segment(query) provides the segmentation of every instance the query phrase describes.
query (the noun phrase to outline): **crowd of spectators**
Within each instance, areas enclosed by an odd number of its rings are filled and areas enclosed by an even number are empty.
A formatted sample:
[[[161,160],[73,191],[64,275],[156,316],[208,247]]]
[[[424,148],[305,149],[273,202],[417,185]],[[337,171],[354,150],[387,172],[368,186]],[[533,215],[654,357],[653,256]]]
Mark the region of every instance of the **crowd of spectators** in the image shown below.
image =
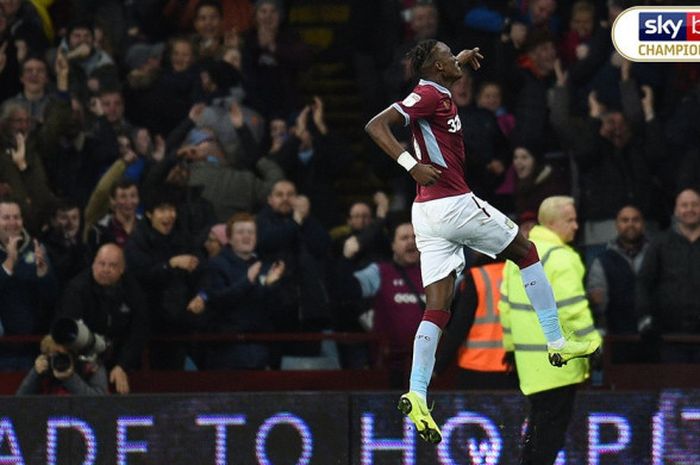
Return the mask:
[[[129,392],[127,371],[138,368],[150,335],[182,335],[196,332],[225,333],[375,330],[387,334],[395,361],[405,357],[406,347],[394,325],[404,305],[392,306],[381,283],[390,280],[414,313],[421,311],[414,242],[405,214],[413,196],[413,180],[367,143],[343,139],[328,117],[325,99],[301,93],[299,78],[318,56],[285,21],[295,2],[276,0],[226,0],[60,1],[1,0],[0,7],[0,333],[4,335],[46,335],[58,316],[80,319],[112,342],[103,357],[106,371],[87,370],[112,382],[118,392]],[[697,65],[631,63],[615,52],[610,35],[611,21],[633,2],[622,0],[383,1],[350,3],[352,72],[367,116],[408,94],[414,82],[404,53],[420,40],[438,37],[456,50],[479,46],[486,57],[482,71],[466,74],[451,91],[460,113],[467,154],[465,174],[474,191],[522,223],[531,223],[542,199],[554,194],[575,196],[582,226],[577,243],[591,272],[588,287],[600,326],[614,333],[700,332],[700,311],[693,293],[700,283],[697,261],[700,225],[700,114],[700,71]],[[206,346],[184,343],[150,347],[152,368],[259,369],[279,367],[285,355],[314,355],[318,345],[253,343]],[[0,345],[0,369],[49,372],[45,358],[54,341],[45,342],[38,360],[36,346]],[[341,196],[337,184],[357,163],[384,185],[384,193],[355,191]],[[362,367],[373,357],[366,349],[348,345],[340,350],[342,367]],[[698,360],[697,353],[667,352],[667,360]],[[366,153],[351,150],[360,142]]]

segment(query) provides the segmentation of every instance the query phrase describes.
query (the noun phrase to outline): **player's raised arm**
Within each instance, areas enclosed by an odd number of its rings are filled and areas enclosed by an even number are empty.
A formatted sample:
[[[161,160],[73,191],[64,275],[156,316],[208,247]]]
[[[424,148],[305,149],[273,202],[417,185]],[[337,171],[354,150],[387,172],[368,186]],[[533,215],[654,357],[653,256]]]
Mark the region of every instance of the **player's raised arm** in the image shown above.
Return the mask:
[[[431,165],[419,163],[409,152],[405,151],[403,147],[395,137],[391,131],[391,126],[396,125],[403,125],[404,121],[404,117],[393,107],[388,107],[370,120],[365,126],[365,130],[379,147],[389,156],[409,172],[414,179],[420,184],[425,186],[434,184],[442,173],[436,168]]]
[[[476,46],[474,49],[468,50],[467,49],[460,51],[456,58],[462,67],[468,64],[475,70],[477,70],[481,67],[480,60],[484,59],[483,55],[480,53],[480,49]]]

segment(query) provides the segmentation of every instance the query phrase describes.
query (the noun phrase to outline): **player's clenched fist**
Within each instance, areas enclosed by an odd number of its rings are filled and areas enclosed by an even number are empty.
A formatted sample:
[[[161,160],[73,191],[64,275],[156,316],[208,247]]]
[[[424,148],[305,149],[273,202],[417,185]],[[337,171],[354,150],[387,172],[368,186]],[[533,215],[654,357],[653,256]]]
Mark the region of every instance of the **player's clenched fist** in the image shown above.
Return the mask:
[[[427,186],[432,185],[438,180],[442,172],[432,165],[417,163],[409,172],[416,182],[423,186]]]

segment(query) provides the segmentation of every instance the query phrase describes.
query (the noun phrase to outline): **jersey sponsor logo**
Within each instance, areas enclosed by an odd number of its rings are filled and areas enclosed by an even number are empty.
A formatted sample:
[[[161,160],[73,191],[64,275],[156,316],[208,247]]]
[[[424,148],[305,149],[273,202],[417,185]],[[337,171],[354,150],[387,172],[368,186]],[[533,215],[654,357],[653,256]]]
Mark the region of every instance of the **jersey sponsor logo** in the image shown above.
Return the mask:
[[[449,125],[448,132],[453,133],[455,133],[461,130],[462,126],[461,121],[458,114],[455,117],[447,120],[447,124]]]
[[[415,294],[411,293],[396,293],[394,296],[394,302],[398,304],[417,304],[418,300]]]
[[[411,107],[413,106],[421,100],[421,96],[416,93],[412,93],[407,96],[407,98],[406,96],[402,102],[403,105],[407,107]]]

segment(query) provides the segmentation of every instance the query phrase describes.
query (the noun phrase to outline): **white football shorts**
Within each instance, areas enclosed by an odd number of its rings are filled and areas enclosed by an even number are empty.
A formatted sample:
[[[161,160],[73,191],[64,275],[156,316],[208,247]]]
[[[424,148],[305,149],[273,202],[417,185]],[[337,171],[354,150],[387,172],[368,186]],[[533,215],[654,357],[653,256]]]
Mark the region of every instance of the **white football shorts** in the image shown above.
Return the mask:
[[[416,238],[416,245],[421,254],[421,269],[423,285],[427,286],[444,278],[454,271],[459,274],[465,266],[463,245],[494,258],[510,244],[518,232],[518,226],[501,212],[471,193],[461,195],[421,202],[414,202],[412,208],[412,221]]]

